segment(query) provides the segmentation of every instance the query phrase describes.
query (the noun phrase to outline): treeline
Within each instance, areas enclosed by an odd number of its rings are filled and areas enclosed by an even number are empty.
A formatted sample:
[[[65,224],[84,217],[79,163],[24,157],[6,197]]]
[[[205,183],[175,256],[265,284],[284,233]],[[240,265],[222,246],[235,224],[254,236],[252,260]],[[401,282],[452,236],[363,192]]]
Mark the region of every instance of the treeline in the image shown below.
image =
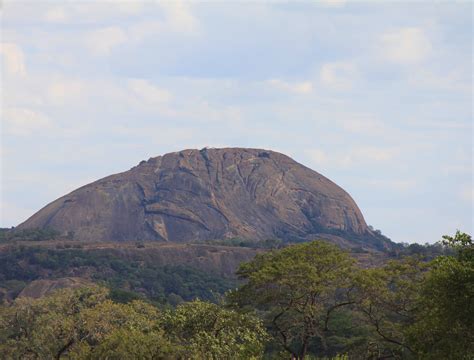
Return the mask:
[[[90,251],[82,249],[48,249],[40,247],[24,246],[20,245],[0,253],[0,288],[5,288],[4,294],[0,293],[0,301],[7,296],[13,297],[20,292],[27,283],[44,277],[57,278],[74,275],[81,276],[89,274],[92,280],[111,289],[111,296],[113,300],[123,302],[132,299],[147,299],[152,302],[161,304],[170,303],[174,305],[197,298],[209,301],[216,301],[216,297],[237,286],[237,281],[184,265],[160,265],[140,258],[126,257],[120,257],[115,253],[107,251]]]
[[[237,247],[244,247],[256,249],[278,249],[288,245],[289,244],[280,239],[272,238],[263,240],[259,240],[240,238],[236,237],[234,238],[216,240],[202,241],[203,244],[215,245]]]
[[[52,228],[46,228],[25,229],[9,228],[0,228],[0,243],[10,243],[28,241],[65,240],[63,244],[58,244],[58,247],[67,248],[82,248],[83,244],[78,241],[74,244],[66,240],[74,240],[74,232],[70,231],[62,233]],[[379,230],[369,225],[369,228],[377,238],[392,243],[389,250],[382,248],[380,250],[389,256],[395,258],[414,255],[421,256],[426,259],[431,259],[439,255],[445,255],[450,254],[451,249],[438,242],[433,244],[403,243],[394,243]],[[197,242],[203,244],[260,249],[280,249],[289,245],[301,242],[301,240],[295,242],[287,241],[277,238],[271,238],[262,240],[234,237],[235,238],[217,239],[199,242]],[[359,253],[366,253],[371,252],[362,246],[375,239],[352,234],[348,234],[340,230],[334,229],[321,228],[322,232],[329,234],[341,236],[361,245],[352,249],[352,252]],[[135,245],[139,248],[143,248],[147,245],[143,242],[138,241]]]
[[[444,236],[443,246],[450,249],[450,254],[437,257],[428,262],[414,256],[392,260],[377,268],[361,269],[349,254],[330,244],[318,241],[290,246],[258,255],[251,261],[241,265],[238,274],[244,284],[227,294],[220,304],[199,301],[185,302],[174,308],[153,305],[143,300],[132,300],[121,304],[112,300],[107,290],[95,287],[76,290],[63,290],[51,296],[37,300],[19,298],[10,305],[0,306],[0,358],[45,359],[286,359],[473,359],[474,347],[474,246],[470,235],[458,232],[453,237]]]
[[[438,256],[443,255],[453,255],[454,253],[453,249],[445,245],[440,241],[433,244],[425,243],[427,244],[422,244],[414,243],[410,244],[406,243],[401,243],[397,244],[397,246],[390,250],[386,251],[387,255],[392,258],[402,258],[408,256],[416,256],[421,258],[425,260],[431,260]]]
[[[451,249],[452,256],[440,256],[429,262],[423,261],[418,257],[408,257],[390,261],[379,268],[359,269],[351,257],[334,246],[321,242],[315,242],[292,246],[281,250],[257,256],[254,261],[241,266],[238,275],[247,282],[227,298],[229,302],[240,309],[257,310],[273,340],[272,349],[284,349],[291,357],[301,359],[310,354],[321,357],[345,354],[352,359],[472,359],[474,352],[474,247],[470,235],[457,232],[454,237],[444,236],[443,246]]]
[[[4,242],[25,241],[38,241],[53,240],[57,239],[61,237],[61,233],[56,230],[51,228],[37,229],[18,229],[0,228],[0,243]],[[73,232],[69,232],[64,238],[71,238],[71,240],[73,236]]]
[[[126,304],[115,303],[109,299],[107,291],[99,287],[61,290],[51,296],[36,300],[22,298],[17,300],[14,305],[0,308],[0,358],[5,359],[155,359],[255,359],[262,355],[267,335],[260,320],[253,316],[245,314],[210,303],[198,300],[180,305],[175,309],[160,310],[147,302],[135,300]]]

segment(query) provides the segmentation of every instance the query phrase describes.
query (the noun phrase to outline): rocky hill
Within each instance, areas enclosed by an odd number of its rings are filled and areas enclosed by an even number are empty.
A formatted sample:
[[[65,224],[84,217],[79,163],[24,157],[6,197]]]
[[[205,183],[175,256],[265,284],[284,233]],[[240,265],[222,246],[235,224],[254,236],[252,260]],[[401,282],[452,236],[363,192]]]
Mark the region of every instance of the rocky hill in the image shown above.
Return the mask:
[[[185,150],[152,158],[125,172],[107,177],[80,188],[52,202],[20,225],[18,229],[51,228],[74,235],[76,240],[99,241],[133,241],[192,242],[236,238],[259,240],[274,238],[290,241],[310,240],[325,234],[331,240],[347,246],[362,246],[382,249],[390,246],[390,242],[374,233],[368,228],[360,211],[348,193],[327,178],[282,154],[267,150],[236,148]]]

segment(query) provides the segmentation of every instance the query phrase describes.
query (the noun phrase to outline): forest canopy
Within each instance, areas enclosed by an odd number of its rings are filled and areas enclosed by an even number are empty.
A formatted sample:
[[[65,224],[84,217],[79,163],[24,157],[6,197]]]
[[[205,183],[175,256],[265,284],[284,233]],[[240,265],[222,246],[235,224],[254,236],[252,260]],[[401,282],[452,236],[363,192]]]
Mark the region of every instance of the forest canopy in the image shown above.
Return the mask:
[[[104,359],[289,359],[471,359],[474,352],[474,249],[471,236],[458,231],[454,236],[444,236],[442,245],[450,251],[429,261],[418,256],[408,256],[390,260],[377,267],[365,268],[359,266],[350,254],[329,243],[317,241],[293,245],[259,254],[251,262],[241,264],[238,274],[242,283],[219,301],[211,302],[197,299],[177,304],[152,303],[146,297],[139,299],[124,296],[119,299],[107,288],[93,285],[77,289],[64,289],[39,299],[20,297],[0,307],[0,357],[8,359]]]

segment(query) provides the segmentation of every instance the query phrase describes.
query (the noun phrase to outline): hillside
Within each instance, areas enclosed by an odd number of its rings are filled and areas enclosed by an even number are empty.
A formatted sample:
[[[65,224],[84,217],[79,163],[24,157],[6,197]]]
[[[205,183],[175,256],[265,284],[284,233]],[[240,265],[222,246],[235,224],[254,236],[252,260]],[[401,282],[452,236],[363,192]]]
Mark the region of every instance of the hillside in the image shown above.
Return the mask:
[[[79,282],[92,282],[102,284],[112,289],[117,298],[141,297],[162,303],[186,300],[190,300],[197,297],[202,299],[215,300],[215,296],[236,287],[235,271],[241,263],[251,260],[261,250],[241,247],[216,246],[201,244],[178,244],[151,242],[138,244],[125,242],[115,243],[83,243],[57,239],[36,242],[16,241],[0,245],[0,301],[10,301],[19,295],[23,296],[36,297],[49,293],[52,289],[75,286]]]
[[[236,238],[258,240],[274,238],[290,241],[307,241],[323,235],[345,247],[362,247],[372,249],[384,249],[391,246],[390,241],[370,231],[356,204],[347,192],[325,177],[282,154],[266,150],[235,148],[186,150],[152,158],[125,172],[110,176],[80,188],[52,202],[18,226],[18,229],[52,228],[66,234],[73,234],[75,240],[88,241],[152,241],[185,243]]]

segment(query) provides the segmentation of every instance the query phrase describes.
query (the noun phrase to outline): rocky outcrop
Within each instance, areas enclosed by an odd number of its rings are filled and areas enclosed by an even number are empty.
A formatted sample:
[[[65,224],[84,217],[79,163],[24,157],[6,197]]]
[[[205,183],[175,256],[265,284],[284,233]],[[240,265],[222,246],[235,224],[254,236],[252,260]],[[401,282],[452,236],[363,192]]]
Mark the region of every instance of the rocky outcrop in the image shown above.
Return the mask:
[[[374,234],[369,230],[359,209],[351,197],[341,188],[320,174],[277,152],[255,149],[226,148],[220,149],[185,150],[152,158],[125,172],[107,177],[78,189],[48,205],[19,226],[19,228],[41,228],[50,227],[65,232],[73,232],[75,240],[116,241],[154,240],[166,242],[189,242],[237,237],[256,239],[280,238],[287,240],[308,240],[321,233],[331,233],[350,239],[374,238]]]
[[[224,278],[231,278],[235,276],[235,272],[240,264],[251,260],[258,253],[263,251],[261,250],[243,247],[238,247],[218,246],[203,244],[156,243],[147,243],[143,248],[139,248],[123,243],[106,243],[102,245],[96,244],[84,248],[83,250],[93,254],[107,255],[122,259],[129,261],[139,261],[145,263],[152,263],[156,266],[174,266],[178,265],[196,269],[205,272],[214,274]]]
[[[65,277],[67,278],[53,279],[42,279],[33,281],[26,286],[20,293],[18,296],[20,298],[24,297],[31,298],[40,298],[49,295],[58,290],[66,288],[78,288],[92,285],[91,281],[82,278],[74,277]]]

